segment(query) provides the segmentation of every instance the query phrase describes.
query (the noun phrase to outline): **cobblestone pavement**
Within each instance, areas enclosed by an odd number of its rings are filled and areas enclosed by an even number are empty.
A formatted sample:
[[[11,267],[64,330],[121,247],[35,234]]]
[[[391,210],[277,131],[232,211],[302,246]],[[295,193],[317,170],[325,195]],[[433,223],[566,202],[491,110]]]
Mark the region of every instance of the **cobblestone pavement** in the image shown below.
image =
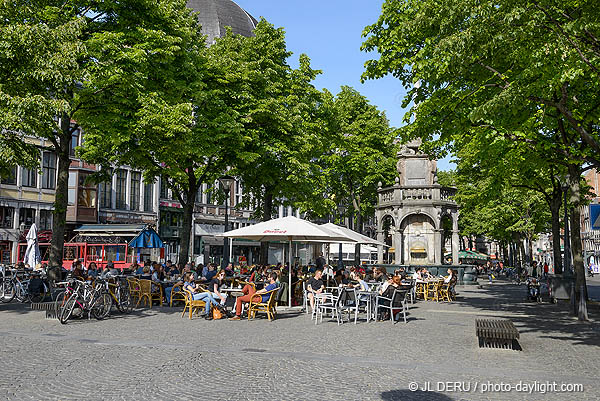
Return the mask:
[[[525,302],[525,287],[497,282],[491,285],[459,287],[458,301],[451,304],[420,301],[410,307],[408,323],[376,322],[338,325],[326,319],[317,326],[302,312],[281,312],[273,323],[263,319],[236,322],[181,318],[181,308],[140,309],[127,316],[117,314],[104,321],[71,321],[64,326],[55,320],[45,320],[43,312],[31,311],[17,304],[0,305],[0,367],[0,399],[121,400],[190,399],[239,400],[504,400],[509,399],[544,400],[597,400],[600,387],[596,377],[600,363],[600,326],[597,322],[579,323],[567,314],[568,305]],[[510,318],[520,330],[522,351],[478,349],[473,322],[478,316]],[[485,387],[549,382],[583,384],[584,392],[566,393],[481,392]],[[423,387],[428,381],[432,391],[409,391],[411,381]],[[455,381],[468,388],[468,392],[448,391]],[[589,309],[593,319],[600,316],[597,304]]]

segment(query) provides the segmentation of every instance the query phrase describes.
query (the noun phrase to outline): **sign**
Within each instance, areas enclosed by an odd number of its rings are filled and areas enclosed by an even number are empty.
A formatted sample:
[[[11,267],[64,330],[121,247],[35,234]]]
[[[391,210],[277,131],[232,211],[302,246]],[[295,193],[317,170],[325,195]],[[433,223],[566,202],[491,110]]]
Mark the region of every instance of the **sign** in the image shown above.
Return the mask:
[[[589,207],[589,212],[591,229],[594,230],[600,230],[600,204],[590,204]]]

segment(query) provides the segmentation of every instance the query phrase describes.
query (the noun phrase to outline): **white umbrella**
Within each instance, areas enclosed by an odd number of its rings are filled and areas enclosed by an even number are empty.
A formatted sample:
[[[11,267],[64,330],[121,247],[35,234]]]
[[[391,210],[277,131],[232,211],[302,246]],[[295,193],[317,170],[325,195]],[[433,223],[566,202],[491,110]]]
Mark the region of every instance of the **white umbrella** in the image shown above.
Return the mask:
[[[326,223],[320,226],[324,227],[332,231],[345,235],[345,236],[353,239],[353,243],[381,246],[388,246],[386,244],[376,240],[352,230],[348,228],[337,225],[333,223]],[[337,241],[331,241],[334,242],[339,242]],[[347,242],[345,241],[339,241],[342,242]]]
[[[238,238],[259,241],[289,241],[289,286],[288,291],[289,297],[289,301],[288,305],[291,306],[291,295],[292,243],[294,241],[304,242],[323,241],[329,241],[355,242],[357,241],[343,234],[330,229],[293,216],[288,216],[259,223],[249,226],[230,231],[216,235],[219,237]]]
[[[31,268],[35,269],[38,264],[41,263],[41,257],[39,247],[37,231],[37,228],[34,222],[30,228],[28,233],[26,237],[27,242],[27,246],[24,257],[24,263],[29,264]]]

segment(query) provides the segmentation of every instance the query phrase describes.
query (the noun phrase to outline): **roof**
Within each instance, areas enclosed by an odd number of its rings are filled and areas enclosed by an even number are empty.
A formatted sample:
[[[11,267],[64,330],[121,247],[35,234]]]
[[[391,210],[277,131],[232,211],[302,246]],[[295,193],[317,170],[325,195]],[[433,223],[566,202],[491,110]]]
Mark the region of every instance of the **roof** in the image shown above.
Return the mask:
[[[202,27],[202,31],[207,37],[207,43],[212,44],[217,37],[223,37],[226,32],[225,26],[230,26],[233,32],[247,37],[254,36],[253,30],[259,22],[233,1],[229,0],[187,0],[187,6],[198,13],[198,21]]]

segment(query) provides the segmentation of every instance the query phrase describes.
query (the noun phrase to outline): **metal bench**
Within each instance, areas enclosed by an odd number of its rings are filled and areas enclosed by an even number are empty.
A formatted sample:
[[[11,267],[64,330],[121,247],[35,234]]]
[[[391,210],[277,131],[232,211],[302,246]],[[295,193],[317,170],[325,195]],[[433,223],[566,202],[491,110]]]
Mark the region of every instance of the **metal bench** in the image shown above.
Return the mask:
[[[476,332],[479,342],[479,347],[484,348],[495,348],[504,349],[521,350],[520,346],[518,342],[519,336],[519,332],[512,322],[508,320],[494,319],[476,319]]]

